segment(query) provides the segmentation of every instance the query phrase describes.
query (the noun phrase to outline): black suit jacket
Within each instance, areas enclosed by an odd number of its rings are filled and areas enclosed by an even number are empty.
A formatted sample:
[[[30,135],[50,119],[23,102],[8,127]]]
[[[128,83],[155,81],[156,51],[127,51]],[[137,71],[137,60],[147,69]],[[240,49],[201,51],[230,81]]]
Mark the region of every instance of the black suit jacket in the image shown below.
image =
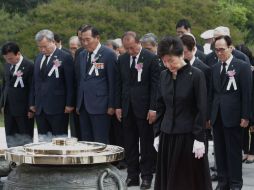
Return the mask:
[[[220,107],[220,112],[223,123],[225,127],[236,127],[240,125],[241,118],[250,119],[251,103],[252,74],[251,70],[249,65],[239,59],[233,58],[228,68],[227,72],[230,71],[235,70],[235,76],[234,76],[236,83],[237,89],[235,90],[232,85],[228,91],[227,86],[229,82],[229,78],[228,74],[222,84],[221,84],[220,80],[221,64],[217,64],[212,67],[211,89],[209,97],[210,101],[211,111],[211,122],[213,126],[216,121],[219,109]]]
[[[142,48],[139,58],[137,63],[143,63],[143,69],[141,77],[141,82],[137,82],[137,73],[136,71],[135,81],[131,80],[130,60],[130,56],[127,52],[119,57],[117,65],[118,69],[117,74],[117,79],[116,108],[122,108],[123,112],[123,117],[127,116],[130,104],[131,103],[133,111],[137,118],[146,119],[148,111],[156,109],[156,96],[158,81],[160,73],[160,69],[157,56],[152,53],[146,49]]]
[[[195,60],[192,66],[193,66],[199,69],[204,73],[206,81],[206,85],[208,91],[210,83],[211,75],[211,70],[205,63],[198,59],[196,57]]]
[[[33,87],[30,94],[30,105],[36,107],[36,114],[39,115],[42,110],[46,113],[51,115],[64,113],[65,106],[74,106],[74,66],[72,56],[56,48],[55,52],[53,54],[48,62],[46,70],[46,73],[43,77],[40,70],[41,61],[44,55],[40,53],[36,58],[34,68]],[[61,63],[58,68],[59,74],[58,79],[54,71],[50,77],[48,75],[57,60]]]
[[[165,70],[161,72],[158,92],[157,99],[157,119],[154,125],[155,133],[156,137],[160,131],[169,134],[175,134],[192,133],[194,136],[194,138],[200,141],[204,141],[204,131],[206,118],[207,100],[207,95],[206,91],[205,78],[203,72],[198,69],[188,64],[182,68],[178,71],[176,80],[172,79],[172,74],[169,70]]]
[[[203,63],[205,63],[210,67],[211,67],[217,63],[218,63],[218,58],[215,52],[214,51],[212,52],[206,56],[206,61]],[[248,56],[245,55],[245,54],[238,50],[234,49],[232,52],[232,55],[236,58],[246,62],[246,63],[250,64],[250,60],[249,60]]]
[[[24,82],[24,86],[23,88],[19,82],[17,86],[18,87],[14,87],[15,81],[17,80],[17,76],[16,75],[12,76],[10,71],[11,65],[9,64],[5,64],[4,69],[3,88],[3,92],[1,98],[1,107],[6,107],[4,106],[8,105],[8,110],[12,115],[17,116],[22,116],[26,115],[29,110],[29,94],[31,87],[32,83],[33,71],[33,63],[28,60],[24,58],[19,67],[17,71],[23,72],[22,76],[23,84]]]
[[[197,58],[203,62],[205,63],[206,59],[206,55],[201,51],[198,49],[197,50],[195,56]]]

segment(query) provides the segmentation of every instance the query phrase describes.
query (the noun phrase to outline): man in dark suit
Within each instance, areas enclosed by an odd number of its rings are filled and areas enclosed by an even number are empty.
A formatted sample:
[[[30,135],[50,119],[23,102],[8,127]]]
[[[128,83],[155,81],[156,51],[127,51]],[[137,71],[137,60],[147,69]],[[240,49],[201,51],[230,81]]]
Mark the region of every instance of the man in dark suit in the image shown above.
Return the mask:
[[[35,39],[37,43],[40,53],[35,59],[34,71],[33,86],[30,96],[30,109],[36,113],[36,120],[38,128],[39,138],[40,141],[51,140],[51,138],[49,135],[49,139],[45,139],[46,135],[51,133],[54,136],[67,136],[68,130],[68,119],[69,115],[74,109],[74,67],[73,60],[70,54],[67,54],[61,50],[57,49],[54,40],[54,35],[52,31],[48,30],[41,30],[36,34]]]
[[[21,55],[19,47],[15,42],[9,42],[4,44],[2,48],[2,54],[6,62],[4,69],[3,88],[3,92],[1,98],[1,108],[3,108],[5,129],[7,145],[8,147],[19,146],[32,142],[33,138],[34,123],[33,114],[29,109],[29,92],[31,88],[33,73],[33,64]]]
[[[78,84],[77,99],[77,104],[76,108],[80,115],[80,122],[81,138],[82,140],[100,142],[104,143],[108,143],[108,134],[110,123],[110,116],[114,115],[115,99],[115,84],[116,64],[117,58],[114,52],[110,49],[100,44],[100,39],[99,32],[94,26],[87,25],[82,29],[81,34],[82,45],[83,45],[85,49],[79,53],[76,63],[80,66],[77,75]]]
[[[176,27],[176,33],[178,37],[180,37],[185,34],[187,33],[191,33],[191,26],[190,22],[186,19],[181,19],[177,22]],[[197,48],[197,52],[196,57],[199,57],[204,63],[203,59],[205,55],[203,52],[204,52],[203,46],[198,44],[196,44]]]
[[[153,147],[153,129],[151,125],[155,120],[156,116],[156,96],[159,74],[160,76],[160,71],[157,56],[142,47],[135,32],[129,31],[124,34],[122,40],[123,40],[123,44],[127,52],[119,57],[118,61],[117,84],[117,94],[116,113],[118,120],[123,121],[125,147],[126,153],[126,159],[128,168],[127,170],[128,174],[126,182],[128,186],[139,186],[139,174],[141,171],[141,176],[142,180],[141,189],[146,189],[150,188],[152,179],[153,177],[152,172],[156,153]],[[139,141],[140,139],[141,159],[139,162]]]
[[[232,56],[232,42],[230,36],[220,36],[215,39],[215,51],[220,62],[212,67],[212,74],[210,95],[209,95],[211,111],[210,116],[214,136],[215,152],[218,176],[218,181],[217,190],[240,190],[242,187],[242,149],[243,131],[242,129],[248,126],[250,115],[252,76],[250,66],[242,61]]]

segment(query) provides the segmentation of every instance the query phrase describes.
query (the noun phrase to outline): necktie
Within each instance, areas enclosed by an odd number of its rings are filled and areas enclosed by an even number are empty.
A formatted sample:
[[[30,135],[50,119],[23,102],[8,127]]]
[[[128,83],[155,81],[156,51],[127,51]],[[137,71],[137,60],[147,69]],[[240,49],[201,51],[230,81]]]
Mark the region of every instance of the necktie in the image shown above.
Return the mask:
[[[86,65],[86,72],[88,73],[91,66],[91,59],[93,52],[89,52],[88,55],[88,57]]]
[[[42,75],[43,77],[46,73],[47,64],[49,56],[46,56],[42,64],[41,68],[42,69],[40,70]]]
[[[220,72],[221,83],[225,80],[226,76],[226,65],[228,65],[224,62],[225,63],[222,63],[223,68],[222,69],[221,74]]]
[[[136,61],[135,63],[136,56],[132,56],[132,59],[131,70],[134,69],[135,69],[135,65]]]
[[[13,76],[13,73],[14,75],[16,65],[12,65],[10,69],[11,76]]]

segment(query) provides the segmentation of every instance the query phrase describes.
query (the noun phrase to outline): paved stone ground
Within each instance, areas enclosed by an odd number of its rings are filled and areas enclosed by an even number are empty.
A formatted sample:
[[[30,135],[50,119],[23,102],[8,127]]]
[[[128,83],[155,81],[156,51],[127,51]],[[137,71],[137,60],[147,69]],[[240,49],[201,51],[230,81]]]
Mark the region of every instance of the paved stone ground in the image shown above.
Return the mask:
[[[243,164],[243,180],[244,184],[242,190],[254,190],[254,163],[252,164]],[[5,134],[4,129],[3,127],[0,127],[0,149],[5,148],[6,148]],[[209,154],[208,152],[209,162],[210,166],[213,166],[214,160],[212,153],[213,151],[213,142],[209,142]],[[121,170],[121,173],[124,177],[125,179],[127,175],[126,170]],[[38,136],[36,128],[35,130],[35,142],[39,141],[38,140]],[[128,190],[138,190],[141,188],[137,187],[130,187],[132,188],[128,188]],[[217,183],[215,182],[213,182],[213,187],[215,188]],[[152,188],[150,189],[153,189],[153,185]]]

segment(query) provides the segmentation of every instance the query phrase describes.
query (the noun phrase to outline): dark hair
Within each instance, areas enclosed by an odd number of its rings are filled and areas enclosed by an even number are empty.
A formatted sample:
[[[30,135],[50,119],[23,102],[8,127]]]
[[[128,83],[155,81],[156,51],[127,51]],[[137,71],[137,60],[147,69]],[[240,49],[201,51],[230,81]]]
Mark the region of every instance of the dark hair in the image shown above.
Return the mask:
[[[54,38],[55,42],[60,43],[61,42],[61,38],[60,35],[59,35],[55,33],[54,34]]]
[[[165,56],[166,55],[170,55],[179,56],[183,55],[183,44],[181,40],[178,37],[166,36],[159,42],[158,47],[158,56],[161,57]]]
[[[252,65],[254,64],[254,59],[251,51],[247,46],[243,44],[238,44],[240,45],[235,46],[235,48],[243,53],[247,56],[248,56],[249,59]]]
[[[190,22],[186,19],[181,19],[177,22],[176,27],[176,28],[183,27],[186,29],[186,30],[191,28]]]
[[[219,36],[215,38],[214,45],[216,42],[217,41],[223,39],[226,41],[227,46],[231,46],[232,44],[232,40],[230,36]]]
[[[8,42],[6,43],[2,46],[2,47],[1,51],[2,55],[7,55],[9,53],[14,53],[16,56],[19,51],[20,53],[20,49],[18,45],[14,42]]]
[[[184,46],[186,46],[189,51],[192,51],[196,45],[194,38],[190,35],[183,34],[185,35],[181,36],[181,40],[182,40]]]
[[[122,42],[124,38],[127,37],[133,37],[138,44],[140,42],[139,37],[136,32],[132,31],[128,31],[124,33],[121,39],[122,39]]]
[[[91,30],[92,36],[94,38],[100,35],[99,32],[100,31],[96,28],[90,25],[86,25],[82,28],[81,33]]]
[[[80,32],[84,29],[83,28],[87,26],[87,24],[82,24],[77,30],[77,35],[78,37],[78,32]]]

